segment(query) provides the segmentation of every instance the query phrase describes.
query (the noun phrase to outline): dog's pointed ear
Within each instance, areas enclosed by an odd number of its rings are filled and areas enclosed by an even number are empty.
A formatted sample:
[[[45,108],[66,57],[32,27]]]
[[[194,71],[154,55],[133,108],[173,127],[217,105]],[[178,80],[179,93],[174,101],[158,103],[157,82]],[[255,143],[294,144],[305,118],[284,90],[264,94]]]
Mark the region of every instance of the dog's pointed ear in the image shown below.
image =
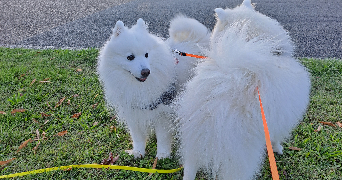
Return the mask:
[[[123,22],[121,21],[117,21],[115,26],[113,30],[114,37],[116,37],[120,35],[121,33],[125,31],[125,27]]]
[[[217,8],[215,9],[217,20],[221,20],[225,18],[226,14],[224,9],[220,8]]]
[[[141,29],[147,30],[148,27],[145,22],[142,18],[139,18],[137,21],[137,26]]]
[[[254,10],[254,8],[251,2],[251,0],[244,0],[242,4],[242,5],[246,6],[246,7]]]

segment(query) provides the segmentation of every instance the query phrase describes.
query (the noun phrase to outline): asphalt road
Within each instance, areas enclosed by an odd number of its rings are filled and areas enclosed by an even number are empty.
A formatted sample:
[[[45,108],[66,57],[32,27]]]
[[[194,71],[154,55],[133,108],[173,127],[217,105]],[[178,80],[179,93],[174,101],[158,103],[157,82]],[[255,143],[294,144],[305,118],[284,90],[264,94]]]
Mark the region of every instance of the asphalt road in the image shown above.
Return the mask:
[[[218,7],[225,8],[227,7],[232,8],[240,4],[243,0],[128,0],[61,0],[57,1],[53,0],[37,0],[33,1],[17,0],[0,0],[0,46],[15,47],[38,48],[73,48],[78,49],[92,47],[100,48],[111,34],[111,30],[118,20],[122,20],[126,25],[130,26],[134,24],[138,18],[143,18],[149,25],[149,31],[167,39],[169,22],[174,16],[180,13],[196,19],[211,29],[215,26],[214,9]],[[256,10],[279,21],[289,33],[296,45],[295,56],[300,57],[329,58],[337,58],[342,59],[342,0],[252,0],[256,5]]]

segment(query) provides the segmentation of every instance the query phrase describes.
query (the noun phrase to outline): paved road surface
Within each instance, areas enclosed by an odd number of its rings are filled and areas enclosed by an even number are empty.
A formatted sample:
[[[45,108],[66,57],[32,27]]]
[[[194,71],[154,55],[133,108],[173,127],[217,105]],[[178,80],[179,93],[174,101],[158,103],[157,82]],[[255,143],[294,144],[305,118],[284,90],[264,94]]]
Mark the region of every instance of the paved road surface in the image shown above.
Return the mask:
[[[57,1],[53,0],[37,0],[33,1],[23,0],[0,0],[0,44],[3,46],[16,47],[47,48],[76,48],[101,47],[111,34],[111,30],[114,26],[117,20],[122,20],[126,25],[130,26],[134,24],[138,18],[142,18],[149,23],[149,27],[150,31],[162,37],[167,38],[167,31],[170,19],[180,13],[196,19],[205,24],[208,28],[213,29],[215,22],[214,9],[218,7],[227,7],[231,8],[240,4],[243,0],[128,0],[61,0]],[[342,0],[252,0],[256,5],[256,10],[278,20],[289,32],[296,45],[295,57],[332,58],[342,58]]]

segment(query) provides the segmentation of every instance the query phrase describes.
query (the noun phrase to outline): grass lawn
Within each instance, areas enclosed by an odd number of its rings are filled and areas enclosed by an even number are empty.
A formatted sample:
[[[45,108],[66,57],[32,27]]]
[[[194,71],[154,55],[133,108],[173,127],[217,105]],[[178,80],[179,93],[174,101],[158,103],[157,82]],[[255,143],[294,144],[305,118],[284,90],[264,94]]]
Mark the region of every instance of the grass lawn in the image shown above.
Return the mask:
[[[0,48],[0,162],[16,158],[11,162],[0,166],[0,176],[39,169],[77,164],[99,164],[112,152],[114,156],[119,155],[119,159],[113,164],[137,167],[152,168],[156,153],[156,141],[154,137],[149,140],[145,157],[140,159],[134,159],[123,151],[132,148],[130,137],[127,131],[116,122],[115,114],[106,107],[102,90],[96,74],[96,65],[98,50],[92,49],[76,51],[68,50],[33,50]],[[312,75],[312,88],[310,105],[304,119],[293,132],[293,137],[284,144],[284,154],[275,156],[281,179],[342,179],[342,128],[338,127],[338,122],[342,122],[342,60],[327,60],[301,59],[302,63],[308,68]],[[19,179],[182,179],[182,171],[171,174],[152,174],[121,170],[93,169],[81,169],[62,170],[25,176]],[[170,159],[159,160],[155,169],[174,169],[180,166],[174,154]],[[258,179],[272,179],[266,158]],[[198,179],[207,179],[203,173],[198,173]],[[24,146],[20,145],[31,138],[31,141]],[[332,122],[323,124],[320,122]]]

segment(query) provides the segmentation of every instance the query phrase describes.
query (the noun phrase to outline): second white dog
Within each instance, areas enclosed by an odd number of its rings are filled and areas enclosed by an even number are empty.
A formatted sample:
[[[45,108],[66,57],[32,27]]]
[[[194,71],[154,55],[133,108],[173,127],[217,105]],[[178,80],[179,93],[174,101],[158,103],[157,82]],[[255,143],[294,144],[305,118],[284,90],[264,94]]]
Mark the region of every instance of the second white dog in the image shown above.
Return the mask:
[[[211,48],[207,59],[196,67],[197,75],[187,84],[185,92],[177,99],[181,146],[180,152],[184,168],[184,179],[191,180],[195,178],[197,170],[201,169],[207,172],[214,179],[245,180],[252,179],[260,167],[265,150],[265,140],[257,90],[259,88],[274,151],[282,154],[281,142],[290,135],[291,131],[302,118],[309,102],[310,84],[309,74],[301,64],[291,57],[293,47],[289,36],[279,23],[257,12],[252,8],[250,0],[245,0],[242,5],[234,9],[216,9],[217,15],[217,22],[211,40]]]

